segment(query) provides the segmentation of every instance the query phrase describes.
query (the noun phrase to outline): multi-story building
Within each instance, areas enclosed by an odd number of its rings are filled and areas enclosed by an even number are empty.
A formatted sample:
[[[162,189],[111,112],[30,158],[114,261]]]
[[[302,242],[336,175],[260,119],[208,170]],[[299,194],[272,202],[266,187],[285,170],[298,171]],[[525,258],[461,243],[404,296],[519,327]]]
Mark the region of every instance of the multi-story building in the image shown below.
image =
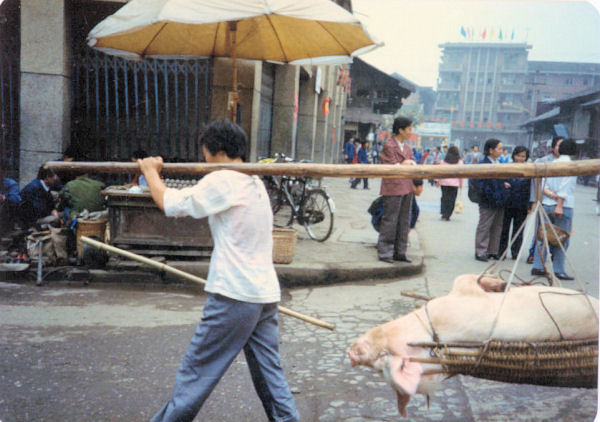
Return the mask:
[[[533,111],[532,117],[548,111],[551,103],[562,100],[583,92],[600,89],[600,63],[584,63],[541,61],[528,61],[527,88],[527,108]]]
[[[493,42],[471,42],[467,43],[446,43],[439,46],[442,50],[442,60],[439,67],[438,88],[438,96],[434,111],[434,121],[451,123],[453,142],[458,143],[465,147],[476,144],[481,145],[487,139],[492,137],[502,140],[505,145],[515,145],[527,141],[528,133],[519,126],[530,117],[526,94],[527,90],[528,52],[531,46],[523,43]]]
[[[442,44],[442,59],[439,68],[437,99],[431,121],[452,123],[452,141],[462,140],[462,146],[482,144],[485,139],[492,137],[500,139],[507,145],[525,144],[530,146],[533,139],[531,127],[523,124],[538,115],[548,112],[553,107],[553,103],[580,93],[600,88],[600,63],[583,63],[536,61],[527,61],[530,45],[510,42],[463,42]]]

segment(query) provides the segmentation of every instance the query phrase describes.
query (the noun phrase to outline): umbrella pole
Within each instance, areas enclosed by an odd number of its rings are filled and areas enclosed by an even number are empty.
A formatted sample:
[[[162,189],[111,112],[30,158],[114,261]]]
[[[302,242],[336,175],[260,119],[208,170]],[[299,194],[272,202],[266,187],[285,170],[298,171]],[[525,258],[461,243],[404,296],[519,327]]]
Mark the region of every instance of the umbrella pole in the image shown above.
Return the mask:
[[[237,113],[239,98],[238,93],[237,70],[236,43],[237,25],[237,21],[232,21],[228,23],[232,38],[232,55],[233,77],[233,91],[231,109],[231,116],[230,120],[235,123],[237,123]]]

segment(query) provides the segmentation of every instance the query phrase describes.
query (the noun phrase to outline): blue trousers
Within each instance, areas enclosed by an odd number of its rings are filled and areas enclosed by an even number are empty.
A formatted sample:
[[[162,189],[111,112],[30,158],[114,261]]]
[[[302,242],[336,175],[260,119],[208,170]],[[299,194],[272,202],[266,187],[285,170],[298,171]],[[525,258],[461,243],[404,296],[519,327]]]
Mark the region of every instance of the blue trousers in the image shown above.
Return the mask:
[[[559,217],[555,215],[553,217],[551,214],[554,210],[555,206],[548,206],[544,205],[543,207],[546,212],[552,219],[553,224],[569,232],[571,231],[571,227],[573,214],[573,208],[563,208],[563,215]],[[552,262],[554,271],[556,273],[565,273],[565,255],[560,247],[554,247],[551,251],[554,258]],[[543,269],[542,261],[545,260],[546,251],[542,242],[537,241],[538,247],[535,248],[534,253],[534,257],[533,268],[541,270]],[[567,251],[569,244],[569,237],[563,244],[563,248]],[[540,255],[539,251],[544,252]]]
[[[192,421],[220,379],[237,355],[243,348],[254,386],[266,412],[269,421],[296,421],[300,418],[281,366],[278,345],[278,311],[276,303],[260,304],[239,301],[216,294],[210,294],[205,305],[203,317],[197,328],[187,352],[177,372],[172,397],[151,420],[152,422],[165,421]]]

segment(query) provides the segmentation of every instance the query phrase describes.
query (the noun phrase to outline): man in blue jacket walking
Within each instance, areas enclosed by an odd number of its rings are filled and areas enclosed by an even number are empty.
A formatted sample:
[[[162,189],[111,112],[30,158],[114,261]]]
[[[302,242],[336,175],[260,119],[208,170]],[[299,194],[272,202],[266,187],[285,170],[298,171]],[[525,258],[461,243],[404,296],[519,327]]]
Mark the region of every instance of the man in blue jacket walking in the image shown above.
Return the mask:
[[[358,157],[357,164],[368,164],[368,157],[367,153],[369,145],[369,141],[363,141],[358,148]],[[356,189],[356,187],[360,181],[361,178],[356,177],[351,184],[351,189]],[[363,189],[369,190],[368,183],[368,178],[362,178],[363,182]]]

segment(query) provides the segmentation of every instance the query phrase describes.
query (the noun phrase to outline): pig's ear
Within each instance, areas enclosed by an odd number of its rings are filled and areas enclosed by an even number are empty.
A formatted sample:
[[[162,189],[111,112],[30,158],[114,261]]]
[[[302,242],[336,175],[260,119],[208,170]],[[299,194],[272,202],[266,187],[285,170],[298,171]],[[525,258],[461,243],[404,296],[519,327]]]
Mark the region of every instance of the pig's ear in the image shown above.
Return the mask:
[[[389,375],[391,379],[387,380],[394,386],[397,391],[401,391],[409,395],[415,394],[419,383],[421,379],[421,375],[423,370],[421,364],[415,362],[411,362],[408,357],[393,356],[389,356],[387,364],[389,365]]]

